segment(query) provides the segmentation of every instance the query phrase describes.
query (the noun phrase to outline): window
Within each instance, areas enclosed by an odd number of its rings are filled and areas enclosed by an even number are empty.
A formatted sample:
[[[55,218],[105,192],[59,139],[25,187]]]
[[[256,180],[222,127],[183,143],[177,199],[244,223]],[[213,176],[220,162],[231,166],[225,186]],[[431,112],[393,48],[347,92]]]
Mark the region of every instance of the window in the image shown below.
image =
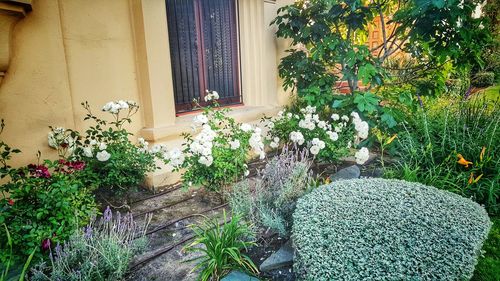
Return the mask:
[[[206,89],[218,91],[220,98],[219,102],[223,105],[236,104],[241,103],[239,79],[237,15],[236,10],[236,0],[166,0],[166,4],[174,89],[174,95],[177,114],[192,110],[193,106],[192,100],[199,97],[202,102]]]

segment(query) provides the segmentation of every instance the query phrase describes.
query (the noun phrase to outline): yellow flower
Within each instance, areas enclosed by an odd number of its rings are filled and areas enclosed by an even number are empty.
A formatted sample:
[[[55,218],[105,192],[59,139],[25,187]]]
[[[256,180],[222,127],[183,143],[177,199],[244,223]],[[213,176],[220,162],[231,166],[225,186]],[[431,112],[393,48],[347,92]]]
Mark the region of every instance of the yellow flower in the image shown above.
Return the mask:
[[[486,149],[486,147],[483,146],[483,147],[480,154],[480,160],[482,163],[483,159]]]
[[[465,159],[461,154],[457,154],[457,157],[460,159],[456,162],[459,164],[465,166],[465,168],[468,168],[470,164],[473,164],[473,162],[471,162]]]
[[[480,175],[474,179],[474,173],[471,173],[469,178],[468,183],[469,185],[473,183],[476,183],[482,178],[483,174]]]
[[[392,137],[387,140],[386,145],[388,145],[394,141],[394,140],[397,136],[397,134],[394,134]]]

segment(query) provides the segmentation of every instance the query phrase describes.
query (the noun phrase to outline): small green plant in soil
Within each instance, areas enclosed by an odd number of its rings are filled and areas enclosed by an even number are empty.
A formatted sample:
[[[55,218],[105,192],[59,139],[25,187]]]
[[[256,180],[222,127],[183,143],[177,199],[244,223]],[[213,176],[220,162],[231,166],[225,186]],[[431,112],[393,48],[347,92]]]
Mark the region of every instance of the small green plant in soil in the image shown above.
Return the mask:
[[[253,240],[254,234],[250,225],[244,222],[240,215],[233,214],[232,218],[228,219],[224,210],[223,217],[224,222],[221,225],[217,218],[207,219],[199,225],[194,225],[192,228],[196,236],[194,241],[184,248],[188,252],[201,253],[201,256],[189,261],[196,261],[197,263],[192,271],[200,270],[198,280],[206,281],[210,280],[217,281],[234,269],[241,270],[255,274],[259,272],[250,258],[243,253],[250,247],[256,245]]]

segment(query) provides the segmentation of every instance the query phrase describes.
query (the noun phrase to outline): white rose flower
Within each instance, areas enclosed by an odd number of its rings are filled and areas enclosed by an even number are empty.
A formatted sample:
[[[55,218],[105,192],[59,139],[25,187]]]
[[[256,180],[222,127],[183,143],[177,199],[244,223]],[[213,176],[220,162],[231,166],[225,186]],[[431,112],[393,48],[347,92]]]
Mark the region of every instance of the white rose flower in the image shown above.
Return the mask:
[[[300,145],[302,145],[304,142],[305,141],[303,136],[301,132],[296,131],[292,131],[294,132],[291,132],[289,137],[292,142],[297,143]]]
[[[339,114],[335,114],[335,113],[331,115],[332,120],[337,121],[341,118],[340,117]]]
[[[97,160],[103,162],[104,162],[110,159],[111,155],[110,153],[109,153],[105,150],[98,152],[96,155]]]
[[[212,91],[212,96],[214,100],[215,100],[219,99],[219,95],[217,91]]]
[[[83,153],[85,157],[92,158],[93,156],[93,151],[92,147],[83,147]]]
[[[252,130],[252,126],[246,123],[242,123],[244,124],[241,124],[240,129],[245,132],[248,132]]]
[[[107,144],[103,142],[99,144],[99,148],[100,150],[104,150],[107,149]]]
[[[272,142],[269,144],[271,148],[278,148],[279,147],[279,143],[277,142],[273,142],[275,141]]]
[[[127,109],[129,108],[129,104],[126,102],[122,100],[119,100],[118,102],[118,106],[119,105],[121,109]]]
[[[163,146],[156,144],[154,145],[153,145],[149,152],[152,154],[157,154],[155,153],[161,152],[159,151],[163,148],[161,147]]]
[[[362,147],[361,149],[357,151],[355,155],[356,163],[360,165],[364,164],[369,158],[369,152],[367,148],[366,147]]]
[[[349,117],[345,115],[344,114],[341,118],[343,121],[348,122],[349,121]]]
[[[114,104],[114,102],[109,102],[107,103],[103,106],[102,111],[106,111],[106,112],[111,110]]]
[[[310,150],[311,154],[316,155],[319,153],[320,149],[318,146],[314,145],[310,147]]]
[[[265,152],[263,151],[262,150],[259,154],[259,159],[261,160],[265,159]]]
[[[293,115],[292,113],[287,113],[287,118],[290,119],[294,116]]]
[[[337,141],[339,137],[337,132],[328,131],[327,134],[332,141]]]
[[[118,113],[121,109],[121,106],[117,103],[113,103],[111,109],[109,111],[110,113],[114,113],[114,114]]]
[[[53,148],[57,148],[58,146],[58,141],[56,139],[55,135],[51,132],[49,132],[48,137],[48,145]]]
[[[324,121],[319,121],[317,125],[319,128],[324,129],[326,126],[326,122]]]
[[[232,150],[238,149],[240,146],[240,142],[239,140],[235,140],[233,141],[229,141],[230,146]]]
[[[98,142],[94,139],[91,139],[90,142],[91,147],[92,146],[97,145]]]
[[[201,156],[198,161],[199,163],[208,167],[212,165],[213,161],[213,157],[210,155],[208,156]]]
[[[359,114],[357,112],[353,111],[354,112],[351,112],[350,116],[354,118],[355,119],[359,119]]]
[[[193,122],[195,126],[201,126],[207,123],[208,121],[208,117],[203,114],[199,114],[194,117]]]

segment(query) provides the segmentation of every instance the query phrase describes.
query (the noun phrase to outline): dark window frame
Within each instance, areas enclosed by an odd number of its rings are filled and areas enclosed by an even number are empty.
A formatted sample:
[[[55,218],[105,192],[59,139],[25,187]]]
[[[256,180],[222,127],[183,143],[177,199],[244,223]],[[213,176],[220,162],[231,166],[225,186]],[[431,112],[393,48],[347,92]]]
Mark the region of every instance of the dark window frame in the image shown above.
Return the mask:
[[[168,16],[176,15],[174,19],[169,18],[167,23],[169,32],[170,51],[174,89],[175,110],[178,115],[196,110],[192,98],[197,98],[202,106],[206,105],[204,98],[206,89],[218,91],[221,97],[218,102],[222,106],[227,106],[243,104],[241,80],[241,48],[240,39],[239,8],[238,0],[177,0],[178,1],[189,1],[188,3],[174,4],[167,2],[176,0],[166,0]],[[207,10],[218,9],[227,1],[232,2],[230,8],[220,10],[223,18],[218,20],[219,27],[212,25],[212,14],[208,17]],[[189,10],[194,19],[184,18],[179,23],[177,13],[179,9]],[[182,37],[177,26],[187,23],[189,35]],[[208,89],[208,84],[217,85],[225,89]],[[190,51],[181,48],[180,44],[188,45]],[[231,59],[227,60],[226,55],[230,52]],[[229,25],[223,26],[226,20],[229,20]],[[196,38],[188,37],[195,33]],[[204,35],[209,34],[208,41]],[[218,70],[211,72],[209,68]],[[169,7],[176,9],[169,11]],[[220,53],[215,57],[214,53]],[[215,67],[218,63],[221,67]],[[222,36],[217,38],[211,36]],[[192,55],[188,58],[188,53]]]

